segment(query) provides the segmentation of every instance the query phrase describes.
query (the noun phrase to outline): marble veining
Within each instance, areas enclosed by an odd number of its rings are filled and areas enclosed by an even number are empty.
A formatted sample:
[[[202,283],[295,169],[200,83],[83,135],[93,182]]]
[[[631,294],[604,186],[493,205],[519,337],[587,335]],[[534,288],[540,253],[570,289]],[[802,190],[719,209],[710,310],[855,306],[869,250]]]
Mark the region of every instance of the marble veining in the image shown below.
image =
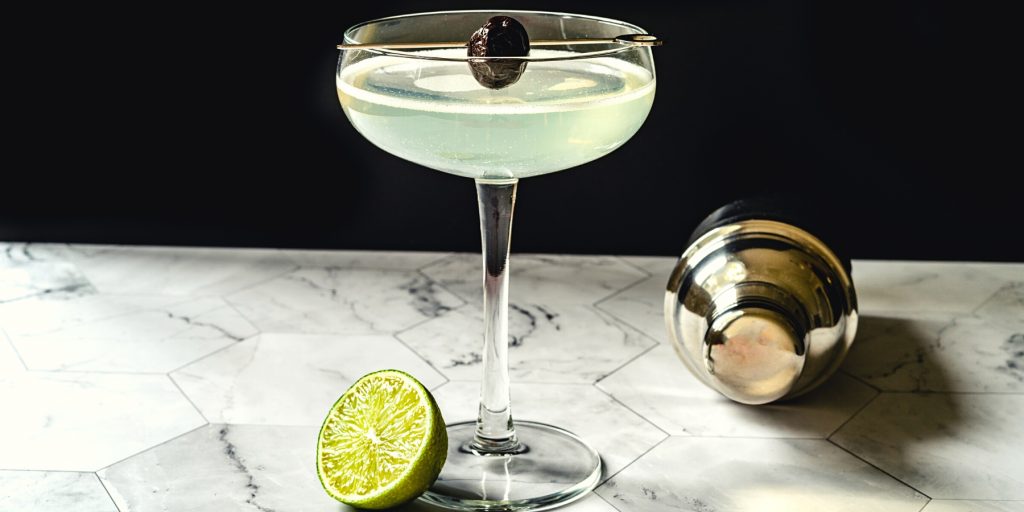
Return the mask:
[[[256,328],[221,299],[209,297],[163,306],[147,307],[117,316],[76,323],[54,331],[41,324],[35,330],[19,330],[10,336],[29,369],[60,370],[92,370],[108,372],[168,372],[207,354],[256,334]],[[63,318],[88,315],[81,309],[88,309],[91,304],[81,304],[77,301],[61,302]],[[48,316],[37,319],[47,325],[53,318]],[[135,305],[145,304],[147,297],[142,297]]]
[[[439,317],[464,303],[459,299],[419,273],[410,271],[389,271],[328,267],[324,268],[303,268],[234,294],[228,295],[227,299],[263,332],[341,333],[354,334],[392,332],[409,327],[430,318]]]
[[[933,498],[961,498],[983,500],[1024,500],[1024,445],[1019,441],[1024,420],[1024,394],[900,394],[882,394],[832,436],[833,441]]]
[[[116,512],[118,511],[95,474],[91,473],[36,471],[0,471],[0,510],[15,512],[27,511],[38,512]]]
[[[842,511],[917,512],[926,503],[927,498],[824,440],[788,439],[745,439],[670,437],[613,478],[596,491],[622,512],[639,511],[648,512],[686,510],[701,512],[734,511],[778,511],[797,512]]]
[[[391,336],[375,335],[320,335],[267,333],[244,341],[171,373],[172,377],[210,422],[227,423],[292,425],[320,425],[333,403],[360,376],[379,369],[392,368],[406,371],[431,388],[444,382],[445,378]]]
[[[640,332],[591,305],[555,303],[519,303],[510,305],[509,318],[509,366],[513,381],[530,382],[580,382],[591,383],[605,376],[656,343]],[[450,313],[418,325],[398,335],[400,339],[449,378],[457,380],[478,380],[482,371],[482,341],[483,323],[481,310],[476,304],[468,304]]]
[[[605,256],[572,256],[521,254],[512,254],[509,265],[510,278],[509,301],[514,304],[543,302],[549,304],[559,302],[567,302],[577,304],[591,304],[645,277],[644,273],[619,259]],[[482,292],[480,284],[481,261],[479,254],[457,254],[423,268],[424,273],[471,304],[481,304]]]
[[[121,512],[164,510],[206,512],[218,512],[228,510],[252,510],[261,512],[349,510],[336,502],[323,491],[316,475],[314,458],[318,427],[226,425],[212,424],[103,470],[99,474]]]
[[[448,421],[475,417],[481,367],[480,256],[471,254],[146,247],[0,243],[0,510],[172,511],[355,511],[333,501],[321,489],[314,466],[316,432],[329,406],[359,376],[385,367],[409,371],[431,389]],[[790,401],[763,406],[737,405],[703,386],[685,370],[667,339],[662,312],[664,288],[677,257],[513,255],[511,260],[510,353],[514,418],[549,422],[570,429],[596,446],[606,465],[599,491],[563,509],[571,512],[688,511],[1024,511],[1024,369],[1024,264],[855,261],[853,270],[862,312],[859,335],[842,370],[817,391]],[[438,510],[415,502],[395,510],[422,512]]]

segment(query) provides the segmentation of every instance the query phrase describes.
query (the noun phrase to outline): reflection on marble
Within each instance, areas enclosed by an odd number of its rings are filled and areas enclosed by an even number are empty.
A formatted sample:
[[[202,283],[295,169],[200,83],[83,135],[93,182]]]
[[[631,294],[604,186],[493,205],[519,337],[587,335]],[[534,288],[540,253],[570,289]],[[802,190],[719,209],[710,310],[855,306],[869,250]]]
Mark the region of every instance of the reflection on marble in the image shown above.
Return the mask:
[[[1024,279],[1024,270],[1017,265],[995,264],[935,262],[873,261],[858,260],[853,262],[853,278],[857,289],[859,306],[862,314],[879,314],[890,317],[894,311],[922,311],[956,313],[971,313],[1016,273],[1018,281]]]
[[[93,471],[202,425],[206,422],[165,375],[128,375],[72,373],[26,373],[0,377],[0,395],[3,406],[3,420],[0,426],[0,469],[35,469],[81,471]]]
[[[149,372],[167,372],[226,346],[256,334],[256,329],[232,308],[219,298],[204,298],[175,304],[140,309],[123,315],[86,322],[81,322],[63,329],[13,334],[11,338],[29,369]],[[62,318],[88,316],[89,305],[76,301],[61,302]],[[43,323],[49,323],[52,318],[36,318]],[[138,304],[144,304],[147,297],[141,297]]]
[[[560,303],[520,303],[509,306],[509,363],[512,380],[522,382],[595,382],[656,343],[637,331],[592,306]],[[421,324],[399,334],[399,338],[449,378],[456,380],[474,380],[480,378],[482,370],[482,344],[483,322],[480,308],[475,305],[467,305],[444,316]]]
[[[657,269],[653,276],[642,281],[598,303],[598,307],[640,330],[653,339],[663,343],[669,342],[663,309],[668,278],[670,270]]]
[[[217,512],[239,510],[268,511],[307,511],[348,510],[328,496],[319,483],[315,467],[315,449],[319,427],[249,426],[231,426],[212,424],[105,469],[99,474],[121,512],[166,510],[170,511]]]
[[[79,250],[83,246],[61,247],[57,246],[38,249],[75,263],[100,292],[118,294],[138,294],[142,293],[197,296],[216,295],[233,292],[286,273],[296,267],[290,258],[274,249],[241,249],[162,247],[134,247],[116,246],[96,247],[84,246],[86,250]]]
[[[417,272],[403,271],[329,268],[304,268],[229,296],[227,300],[264,332],[344,333],[368,333],[391,332],[409,327],[430,318],[437,317],[462,304],[460,300]]]
[[[645,277],[643,272],[614,257],[600,256],[520,255],[512,254],[510,264],[510,280],[509,301],[514,304],[537,302],[548,304],[563,302],[578,304],[591,304]],[[482,304],[482,299],[480,254],[456,254],[424,268],[424,273],[471,304]]]
[[[928,499],[824,440],[744,439],[670,437],[598,489],[597,493],[604,497],[622,512],[640,511],[647,512],[687,510],[705,512],[717,511],[796,512],[841,511],[918,512]]]
[[[842,368],[884,391],[1024,392],[1024,311],[1017,322],[1006,317],[997,320],[990,317],[955,316],[933,313],[904,313],[897,317],[862,316],[856,340]]]
[[[1020,442],[1024,420],[1024,394],[882,394],[834,435],[833,441],[933,498],[957,498],[987,500],[1024,500],[1024,445]]]
[[[387,270],[417,270],[446,257],[452,253],[405,251],[407,252],[381,251],[323,250],[301,250],[285,249],[280,251],[301,267],[328,267],[374,269]]]
[[[14,512],[118,512],[95,474],[90,473],[29,471],[0,471],[0,510]]]
[[[662,344],[597,384],[601,388],[632,409],[671,434],[678,435],[795,438],[806,437],[825,438],[877,394],[874,390],[843,374],[834,375],[826,384],[808,394],[786,402],[757,406],[735,403],[705,386],[690,374],[671,347]]]
[[[615,473],[666,437],[665,433],[591,386],[587,385],[517,383],[513,380],[511,391],[513,418],[547,423],[567,429],[591,444],[600,454],[605,465],[604,473],[606,477]],[[448,382],[433,393],[447,423],[476,418],[480,384],[476,382]]]
[[[561,506],[556,509],[560,512],[616,512],[616,509],[596,494],[590,494],[566,506]],[[427,504],[417,500],[405,504],[391,509],[386,509],[392,512],[445,512],[449,509],[447,509]],[[354,511],[357,509],[346,508],[342,508],[343,511]]]
[[[354,381],[366,373],[387,368],[399,369],[410,373],[431,389],[445,381],[441,375],[391,336],[375,335],[350,336],[287,334],[262,334],[205,358],[172,373],[172,377],[210,422],[229,423],[294,425],[320,425],[331,406]]]
[[[966,500],[932,500],[928,504],[921,512],[1024,512],[1024,501],[988,501]]]

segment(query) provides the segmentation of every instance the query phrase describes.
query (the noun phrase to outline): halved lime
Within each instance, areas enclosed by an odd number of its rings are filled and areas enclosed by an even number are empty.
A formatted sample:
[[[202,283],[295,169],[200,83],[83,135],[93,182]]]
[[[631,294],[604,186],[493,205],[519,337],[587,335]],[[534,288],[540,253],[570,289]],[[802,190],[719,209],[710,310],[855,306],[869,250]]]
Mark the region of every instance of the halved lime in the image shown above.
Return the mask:
[[[413,499],[423,493],[438,476],[447,455],[447,432],[438,407],[429,391],[411,375],[395,370],[383,370],[360,377],[333,405],[321,427],[317,447],[317,469],[320,480],[327,493],[338,501],[358,508],[375,509],[389,508]]]

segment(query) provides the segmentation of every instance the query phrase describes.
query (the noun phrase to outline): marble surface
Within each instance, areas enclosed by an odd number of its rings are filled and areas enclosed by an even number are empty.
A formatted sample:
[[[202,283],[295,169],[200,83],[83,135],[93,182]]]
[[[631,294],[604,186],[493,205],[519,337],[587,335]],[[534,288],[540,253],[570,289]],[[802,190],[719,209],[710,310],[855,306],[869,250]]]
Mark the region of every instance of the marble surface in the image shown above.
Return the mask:
[[[414,374],[432,390],[449,422],[474,416],[480,366],[479,255],[466,254],[187,248],[0,243],[0,510],[171,511],[346,511],[321,490],[313,465],[316,431],[328,407],[357,376],[393,366]],[[789,402],[755,407],[734,404],[702,386],[686,372],[669,345],[662,320],[663,289],[676,258],[645,257],[514,255],[511,268],[510,352],[514,417],[552,422],[574,431],[601,451],[606,467],[598,491],[565,509],[579,512],[772,510],[991,511],[1024,511],[1024,264],[995,264],[856,261],[854,271],[862,314],[859,336],[842,370],[819,390]],[[414,502],[398,510],[420,512],[432,509]]]

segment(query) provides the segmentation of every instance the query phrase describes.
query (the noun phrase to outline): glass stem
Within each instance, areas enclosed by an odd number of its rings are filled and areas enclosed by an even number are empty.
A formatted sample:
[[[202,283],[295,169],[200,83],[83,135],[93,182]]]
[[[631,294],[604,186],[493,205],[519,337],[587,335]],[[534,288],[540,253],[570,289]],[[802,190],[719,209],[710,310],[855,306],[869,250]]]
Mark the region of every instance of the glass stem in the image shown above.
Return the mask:
[[[474,451],[486,454],[515,453],[523,449],[516,437],[510,410],[510,401],[508,359],[508,270],[511,228],[518,179],[503,180],[476,180],[481,226],[483,265],[484,330],[483,364],[484,371],[475,439],[470,448]]]

